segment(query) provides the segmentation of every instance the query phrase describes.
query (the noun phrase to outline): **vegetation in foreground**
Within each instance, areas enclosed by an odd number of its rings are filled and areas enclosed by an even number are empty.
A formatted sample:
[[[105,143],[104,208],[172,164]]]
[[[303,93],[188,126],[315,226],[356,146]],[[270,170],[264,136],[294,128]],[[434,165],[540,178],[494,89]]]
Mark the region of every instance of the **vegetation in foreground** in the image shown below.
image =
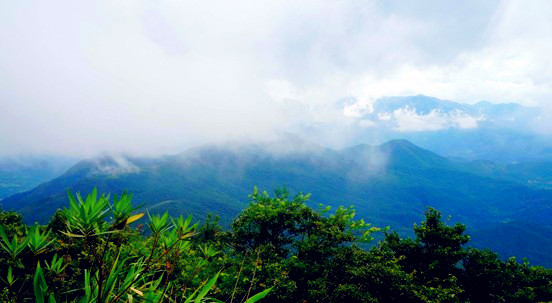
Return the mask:
[[[401,239],[397,233],[380,230],[354,218],[354,209],[341,207],[332,212],[328,207],[317,211],[305,205],[310,196],[301,194],[291,198],[285,190],[277,190],[274,196],[254,190],[249,206],[233,222],[229,230],[223,230],[216,217],[209,217],[201,224],[192,222],[192,217],[171,218],[168,214],[151,215],[139,212],[131,203],[131,195],[124,193],[119,197],[99,196],[95,190],[85,198],[69,195],[69,208],[57,212],[46,226],[25,226],[21,216],[13,212],[0,212],[0,301],[5,302],[253,302],[263,299],[272,302],[529,302],[552,301],[552,270],[531,266],[527,262],[519,263],[513,258],[502,262],[494,252],[465,247],[469,240],[463,224],[448,226],[435,209],[429,209],[423,222],[414,226],[415,239]],[[371,240],[375,232],[383,232],[382,240],[368,249],[363,243]]]

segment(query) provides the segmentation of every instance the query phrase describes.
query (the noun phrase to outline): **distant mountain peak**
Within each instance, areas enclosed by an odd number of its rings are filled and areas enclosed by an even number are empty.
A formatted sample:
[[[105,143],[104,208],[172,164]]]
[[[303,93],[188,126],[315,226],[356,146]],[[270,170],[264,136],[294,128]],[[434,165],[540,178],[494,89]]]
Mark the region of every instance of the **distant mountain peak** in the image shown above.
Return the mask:
[[[439,155],[418,146],[405,139],[397,139],[388,141],[380,145],[373,145],[361,144],[343,150],[342,152],[350,157],[362,162],[368,161],[373,163],[378,162],[382,168],[395,168],[399,167],[424,168],[432,167],[450,169],[451,161]]]
[[[398,139],[389,141],[379,146],[379,149],[384,153],[388,155],[389,159],[391,159],[390,166],[426,167],[439,168],[449,168],[451,163],[449,160],[428,150],[422,148],[404,139]]]
[[[386,149],[416,149],[423,150],[423,149],[417,146],[408,140],[404,139],[393,139],[381,145],[381,148]]]
[[[423,155],[431,154],[432,155],[439,156],[432,152],[422,148],[416,145],[405,139],[395,139],[387,142],[379,146],[379,149],[384,152],[389,153],[400,155],[412,154]]]

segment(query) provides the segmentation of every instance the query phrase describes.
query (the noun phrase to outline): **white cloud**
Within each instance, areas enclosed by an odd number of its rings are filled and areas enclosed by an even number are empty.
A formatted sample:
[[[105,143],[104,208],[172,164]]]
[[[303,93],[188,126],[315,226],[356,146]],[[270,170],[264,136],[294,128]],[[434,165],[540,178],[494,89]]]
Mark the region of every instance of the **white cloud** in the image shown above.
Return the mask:
[[[94,168],[90,171],[89,175],[92,176],[99,174],[100,175],[109,175],[114,176],[128,174],[134,174],[140,172],[140,168],[124,157],[120,155],[114,155],[110,156],[104,156],[103,158],[93,159]]]
[[[348,117],[352,117],[357,118],[361,117],[365,115],[373,112],[373,109],[372,102],[367,100],[362,100],[349,104],[347,104],[343,109],[343,114]]]
[[[383,121],[387,121],[391,120],[392,116],[390,113],[385,113],[385,112],[383,113],[378,113],[378,119]]]
[[[419,65],[409,64],[398,66],[389,73],[382,76],[369,71],[351,84],[349,93],[364,99],[374,99],[379,96],[423,94],[456,101],[472,103],[482,100],[489,100],[493,102],[517,102],[530,105],[551,106],[550,102],[552,95],[552,60],[549,55],[552,51],[552,21],[549,17],[552,12],[552,4],[548,1],[504,1],[498,8],[486,33],[486,42],[482,47],[459,52],[451,61],[437,64]]]
[[[377,124],[373,121],[369,119],[361,119],[358,123],[360,127],[364,128],[368,128],[375,127]]]
[[[458,110],[446,113],[435,109],[426,114],[418,114],[414,108],[405,107],[396,110],[391,114],[392,120],[396,125],[394,129],[401,132],[431,131],[435,131],[449,128],[470,129],[478,126],[478,121],[482,120],[482,117],[472,117]],[[383,117],[389,117],[384,115]]]
[[[190,145],[238,136],[261,137],[317,123],[325,123],[348,129],[360,113],[370,112],[371,104],[379,96],[423,94],[464,102],[473,102],[483,99],[495,102],[510,101],[547,105],[552,96],[551,69],[552,34],[551,3],[546,1],[521,2],[469,1],[425,2],[360,0],[338,1],[179,1],[107,1],[87,2],[65,1],[4,1],[0,3],[0,100],[0,154],[29,153],[61,153],[85,155],[106,151],[126,151],[160,153],[177,152]],[[355,97],[360,103],[337,109],[334,103],[346,96]],[[469,119],[457,125],[471,125]]]

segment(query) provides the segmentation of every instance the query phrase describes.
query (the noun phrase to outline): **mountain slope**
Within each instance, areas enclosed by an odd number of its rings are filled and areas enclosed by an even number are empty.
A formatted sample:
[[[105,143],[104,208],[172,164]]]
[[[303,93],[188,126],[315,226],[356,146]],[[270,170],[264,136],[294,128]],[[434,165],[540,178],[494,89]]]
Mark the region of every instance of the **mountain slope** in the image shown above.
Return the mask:
[[[0,158],[0,200],[16,193],[29,190],[42,183],[60,175],[70,167],[77,161],[69,158],[28,156],[26,157],[8,157]]]
[[[312,193],[312,206],[322,203],[333,206],[354,205],[359,216],[379,226],[388,226],[404,234],[410,233],[412,224],[419,221],[427,207],[432,206],[468,226],[482,246],[494,246],[490,233],[478,232],[498,226],[503,222],[516,221],[519,227],[525,222],[537,222],[548,227],[552,206],[552,192],[518,182],[514,175],[507,175],[508,167],[447,159],[404,140],[394,140],[379,146],[361,145],[338,151],[331,150],[296,139],[267,144],[250,144],[210,145],[195,148],[175,156],[152,159],[107,156],[80,162],[61,176],[30,191],[12,196],[3,201],[5,208],[12,208],[22,212],[27,222],[46,222],[56,209],[67,206],[66,190],[88,192],[96,185],[101,192],[117,193],[126,189],[134,193],[134,200],[154,212],[168,210],[175,214],[190,213],[201,219],[208,212],[219,213],[226,224],[248,204],[247,196],[255,185],[268,191],[285,185],[293,194],[299,191]],[[536,249],[528,246],[525,255],[535,262],[552,264],[552,259],[530,253]],[[540,230],[530,230],[528,234],[543,236]]]

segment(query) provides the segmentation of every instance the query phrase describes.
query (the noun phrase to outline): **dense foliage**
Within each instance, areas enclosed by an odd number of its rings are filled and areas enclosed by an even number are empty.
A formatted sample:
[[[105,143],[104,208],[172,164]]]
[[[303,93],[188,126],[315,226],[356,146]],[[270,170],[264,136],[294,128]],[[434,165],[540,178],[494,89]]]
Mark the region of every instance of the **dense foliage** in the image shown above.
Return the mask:
[[[69,208],[56,212],[48,225],[29,227],[23,224],[21,216],[13,212],[0,211],[0,302],[254,302],[264,298],[271,302],[527,302],[552,301],[552,270],[516,262],[515,257],[503,262],[494,252],[466,247],[469,240],[463,224],[447,225],[436,210],[428,208],[424,222],[414,226],[415,239],[402,239],[398,233],[381,230],[355,218],[355,209],[341,207],[333,211],[328,208],[315,210],[307,206],[309,195],[298,194],[291,198],[286,190],[277,190],[274,196],[256,190],[250,195],[251,203],[232,223],[229,230],[222,229],[217,217],[210,216],[202,223],[195,223],[191,216],[172,218],[166,213],[152,215],[141,212],[131,204],[131,195],[124,193],[120,196],[98,195],[95,190],[85,198],[69,194]],[[377,243],[372,239],[373,233],[379,234]]]

